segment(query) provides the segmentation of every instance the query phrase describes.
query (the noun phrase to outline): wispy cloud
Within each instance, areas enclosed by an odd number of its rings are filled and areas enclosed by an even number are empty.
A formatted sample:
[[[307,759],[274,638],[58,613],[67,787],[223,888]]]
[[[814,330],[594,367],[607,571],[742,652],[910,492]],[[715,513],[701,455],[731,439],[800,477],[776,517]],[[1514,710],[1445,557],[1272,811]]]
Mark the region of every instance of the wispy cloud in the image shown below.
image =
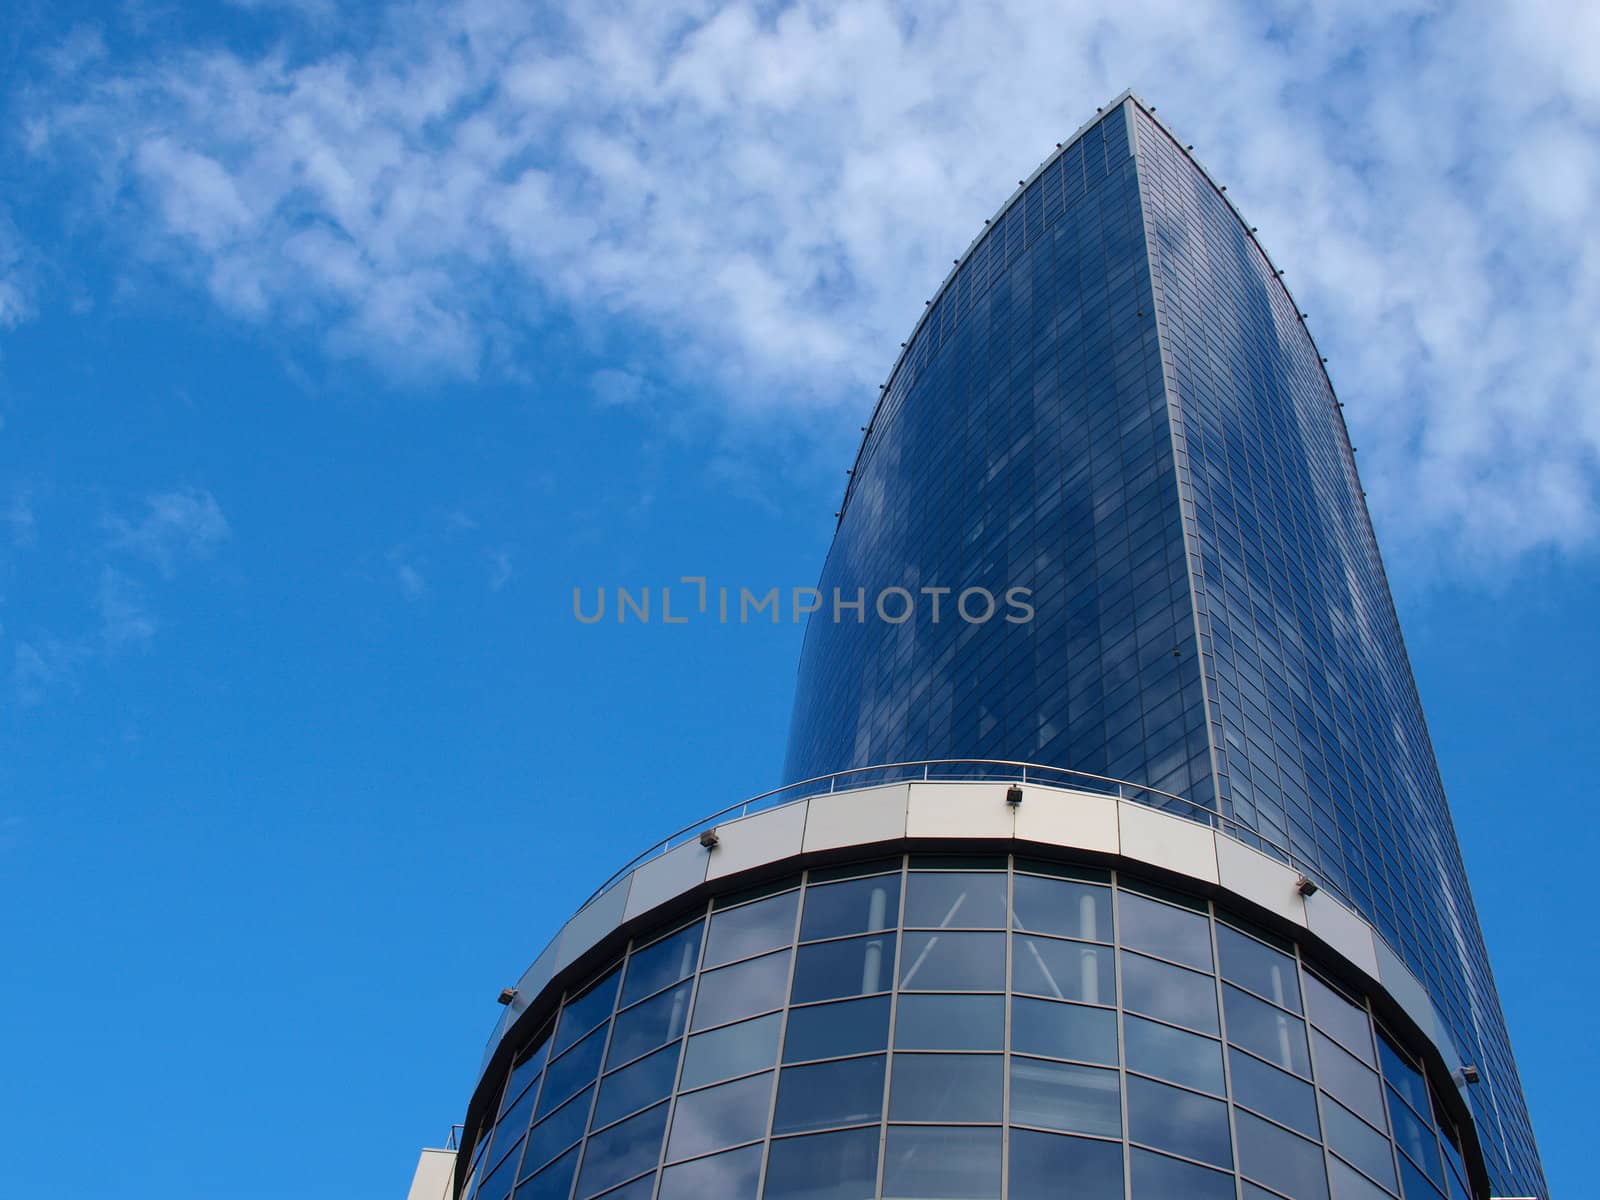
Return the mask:
[[[36,544],[36,524],[31,495],[26,489],[19,488],[14,491],[5,509],[0,512],[0,522],[6,526],[11,544],[19,548],[30,548]]]
[[[489,558],[489,587],[491,591],[498,592],[510,581],[514,574],[513,559],[512,553],[506,549],[498,549],[491,552]]]
[[[178,562],[186,558],[204,558],[230,536],[230,528],[217,502],[209,491],[185,488],[146,497],[144,512],[136,518],[110,517],[107,522],[111,532],[110,547],[137,556],[156,566],[164,576],[171,577]]]
[[[9,674],[0,673],[0,706],[35,707],[53,694],[74,689],[93,668],[105,666],[121,656],[148,649],[158,634],[159,579],[171,580],[183,566],[210,555],[231,533],[215,497],[199,489],[179,489],[147,496],[137,516],[111,515],[100,520],[111,536],[100,542],[89,559],[90,570],[81,584],[82,607],[74,614],[62,613],[45,628],[0,631],[9,638]],[[11,528],[13,545],[29,546],[34,538],[34,520],[30,494],[18,490],[0,520]]]
[[[102,645],[111,652],[144,647],[155,637],[157,625],[139,585],[125,574],[107,566],[102,569],[97,597],[97,608],[100,620],[99,632]]]
[[[700,4],[689,10],[629,0],[566,9],[478,0],[405,5],[362,45],[297,47],[289,28],[261,55],[201,50],[156,62],[96,66],[31,111],[31,146],[53,162],[91,164],[130,240],[186,275],[239,318],[315,330],[332,353],[361,355],[393,372],[474,376],[504,362],[550,306],[639,323],[673,350],[679,372],[707,381],[731,407],[768,414],[864,408],[926,297],[1015,180],[1105,98],[1131,83],[1186,135],[1261,229],[1331,357],[1380,516],[1391,529],[1494,561],[1536,547],[1589,546],[1597,533],[1600,424],[1593,327],[1600,300],[1600,232],[1587,214],[1600,176],[1600,8],[1558,2],[1264,6],[1216,0],[1133,0],[1112,10],[1054,4]]]

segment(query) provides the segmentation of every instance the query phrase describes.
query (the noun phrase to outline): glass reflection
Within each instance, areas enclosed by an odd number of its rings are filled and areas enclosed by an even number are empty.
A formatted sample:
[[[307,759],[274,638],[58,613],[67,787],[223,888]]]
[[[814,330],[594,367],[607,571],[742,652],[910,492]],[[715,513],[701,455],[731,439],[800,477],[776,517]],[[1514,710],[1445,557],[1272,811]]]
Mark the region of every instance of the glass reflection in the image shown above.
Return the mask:
[[[1014,929],[1022,931],[1103,942],[1111,941],[1110,889],[1060,878],[1046,878],[1018,873],[1013,880]]]
[[[1124,1194],[1122,1146],[1119,1142],[1100,1141],[1021,1129],[1011,1131],[1008,1200],[1059,1200],[1068,1195],[1074,1200],[1121,1200]],[[1063,1185],[1070,1180],[1070,1192]]]
[[[806,894],[800,936],[803,941],[891,929],[898,923],[900,876],[895,874],[808,887]]]
[[[759,1140],[765,1136],[772,1089],[772,1076],[769,1072],[679,1096],[673,1112],[671,1133],[668,1142],[668,1160],[676,1160],[694,1157],[741,1143]]]
[[[1000,1128],[889,1126],[885,1150],[883,1197],[892,1200],[998,1200],[1000,1194],[1001,1132]]]

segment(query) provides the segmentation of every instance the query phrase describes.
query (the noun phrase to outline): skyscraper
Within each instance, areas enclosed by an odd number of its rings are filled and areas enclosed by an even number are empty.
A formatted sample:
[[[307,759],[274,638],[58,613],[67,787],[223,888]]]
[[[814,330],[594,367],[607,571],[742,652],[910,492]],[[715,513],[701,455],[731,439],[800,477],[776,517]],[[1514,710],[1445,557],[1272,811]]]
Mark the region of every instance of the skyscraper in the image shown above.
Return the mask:
[[[1545,1193],[1536,1150],[1472,901],[1340,411],[1314,343],[1276,268],[1221,189],[1139,100],[1125,94],[1059,148],[1006,202],[931,299],[884,386],[855,462],[801,659],[784,789],[694,825],[629,865],[582,908],[507,996],[466,1121],[459,1194],[482,1200],[676,1200],[680,1197],[1260,1197],[1427,1200]],[[1005,620],[980,600],[1025,594],[1030,618]]]

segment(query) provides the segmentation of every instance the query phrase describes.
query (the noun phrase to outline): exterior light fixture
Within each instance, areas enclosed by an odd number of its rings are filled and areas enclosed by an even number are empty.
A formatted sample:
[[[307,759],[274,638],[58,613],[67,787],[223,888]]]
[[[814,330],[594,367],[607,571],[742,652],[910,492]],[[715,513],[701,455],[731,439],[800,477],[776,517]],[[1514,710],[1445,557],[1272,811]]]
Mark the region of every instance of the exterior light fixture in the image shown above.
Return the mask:
[[[1005,799],[1007,804],[1013,808],[1020,806],[1023,798],[1023,790],[1018,784],[1012,784],[1007,790]]]
[[[1460,1075],[1464,1083],[1470,1085],[1475,1085],[1481,1082],[1481,1074],[1478,1068],[1472,1064],[1464,1064],[1460,1069]]]
[[[1315,894],[1319,890],[1318,885],[1304,874],[1299,874],[1295,883],[1296,890],[1302,897],[1308,897]]]
[[[503,988],[500,992],[497,998],[498,1003],[504,1006],[508,1006],[512,1004],[517,994],[516,988]]]
[[[720,843],[720,837],[715,827],[702,831],[699,837],[699,844],[708,850],[712,849]]]

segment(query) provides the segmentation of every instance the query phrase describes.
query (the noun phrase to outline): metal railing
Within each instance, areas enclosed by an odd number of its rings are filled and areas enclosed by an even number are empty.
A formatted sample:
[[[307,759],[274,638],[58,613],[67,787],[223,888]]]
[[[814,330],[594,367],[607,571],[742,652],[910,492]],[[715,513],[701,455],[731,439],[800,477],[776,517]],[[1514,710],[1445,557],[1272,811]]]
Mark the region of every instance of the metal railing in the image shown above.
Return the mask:
[[[821,795],[888,784],[916,782],[1003,782],[1030,783],[1099,793],[1144,804],[1197,821],[1299,869],[1301,865],[1288,848],[1206,805],[1151,786],[1075,770],[1011,760],[954,758],[907,761],[847,769],[791,783],[728,806],[679,829],[641,852],[612,874],[582,902],[580,910],[640,866],[723,822]]]
[[[1095,793],[1135,802],[1196,821],[1308,875],[1313,872],[1285,846],[1204,804],[1146,785],[1075,770],[1010,760],[956,758],[897,762],[843,770],[784,785],[714,812],[654,843],[617,870],[579,906],[579,912],[637,868],[723,822],[814,797],[889,784],[919,782],[1000,782],[1038,785]],[[513,1004],[502,1011],[490,1035],[482,1063],[485,1068],[503,1035],[521,1014],[522,1006]],[[1331,893],[1350,904],[1339,889],[1324,883]]]

